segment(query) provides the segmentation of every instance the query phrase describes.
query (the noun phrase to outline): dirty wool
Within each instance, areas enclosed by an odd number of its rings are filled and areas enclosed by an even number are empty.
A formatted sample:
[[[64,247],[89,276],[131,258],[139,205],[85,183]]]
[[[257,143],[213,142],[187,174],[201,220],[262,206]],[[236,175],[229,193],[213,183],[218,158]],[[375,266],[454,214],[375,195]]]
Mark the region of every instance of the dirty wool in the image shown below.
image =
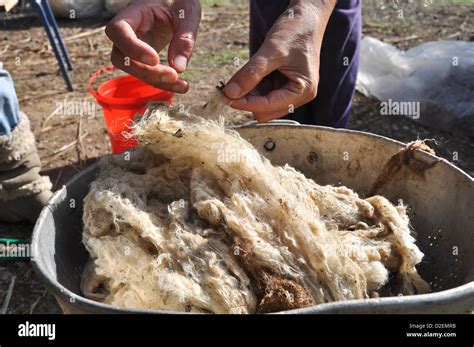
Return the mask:
[[[140,148],[132,152],[102,159],[99,164],[99,172],[84,202],[84,222],[83,241],[91,257],[83,276],[82,291],[87,297],[123,308],[159,309],[171,311],[217,313],[261,313],[295,309],[328,302],[386,296],[419,294],[429,292],[429,286],[418,274],[415,267],[424,256],[415,243],[405,205],[395,205],[380,195],[362,199],[350,188],[319,185],[289,165],[274,166],[236,132],[225,127],[222,120],[210,120],[172,108],[152,107],[133,129],[133,136],[140,142]]]

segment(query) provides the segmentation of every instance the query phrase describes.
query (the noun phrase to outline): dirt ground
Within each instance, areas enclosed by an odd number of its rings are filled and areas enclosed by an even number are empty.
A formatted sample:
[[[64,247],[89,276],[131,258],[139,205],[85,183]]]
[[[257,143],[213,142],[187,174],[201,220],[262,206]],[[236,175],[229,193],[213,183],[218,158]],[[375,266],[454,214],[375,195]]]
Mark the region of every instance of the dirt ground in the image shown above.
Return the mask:
[[[111,45],[101,29],[108,20],[92,20],[60,21],[59,25],[74,64],[74,70],[70,73],[76,90],[69,94],[59,72],[56,60],[39,22],[32,14],[15,14],[6,17],[0,24],[0,60],[13,76],[22,111],[27,113],[32,123],[45,173],[51,177],[55,189],[95,160],[110,153],[111,149],[104,125],[101,111],[89,93],[87,86],[91,73],[109,64]],[[238,4],[214,4],[206,6],[194,55],[189,70],[184,77],[190,82],[191,90],[188,94],[176,97],[174,102],[186,105],[205,102],[207,93],[221,80],[226,80],[238,67],[234,65],[236,57],[244,61],[248,56],[248,6],[245,1]],[[364,10],[364,35],[372,36],[406,50],[423,42],[443,39],[474,41],[474,28],[471,21],[474,16],[474,6],[469,4],[417,6],[412,3],[404,5],[404,19],[398,19],[396,9],[388,5],[384,8],[372,6],[368,0]],[[349,128],[379,134],[405,142],[424,138],[436,139],[437,145],[430,143],[438,155],[451,161],[469,174],[474,176],[474,137],[463,136],[423,126],[401,116],[380,116],[379,102],[356,94]],[[12,276],[17,276],[7,313],[56,313],[61,312],[53,298],[39,282],[28,262],[0,263],[0,308],[5,298]],[[12,225],[0,224],[0,237],[9,236],[28,239],[32,228],[30,225]],[[60,107],[70,103],[83,106],[81,111],[68,111]],[[232,113],[237,122],[249,118]]]

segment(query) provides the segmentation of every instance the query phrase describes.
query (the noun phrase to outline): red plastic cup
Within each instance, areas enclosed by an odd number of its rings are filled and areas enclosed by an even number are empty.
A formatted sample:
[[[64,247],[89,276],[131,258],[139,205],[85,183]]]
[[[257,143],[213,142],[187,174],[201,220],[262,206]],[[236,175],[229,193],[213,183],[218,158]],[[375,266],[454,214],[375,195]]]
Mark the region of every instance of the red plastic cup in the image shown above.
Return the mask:
[[[134,118],[138,114],[143,114],[146,109],[149,102],[163,102],[169,104],[173,102],[174,93],[162,90],[154,87],[132,76],[127,76],[117,77],[102,83],[95,92],[93,85],[98,76],[106,72],[116,70],[115,66],[109,66],[99,70],[92,75],[89,81],[89,90],[102,108],[106,126],[112,146],[112,150],[114,154],[122,152],[137,146],[137,142],[133,139],[129,139],[125,136],[129,131]]]

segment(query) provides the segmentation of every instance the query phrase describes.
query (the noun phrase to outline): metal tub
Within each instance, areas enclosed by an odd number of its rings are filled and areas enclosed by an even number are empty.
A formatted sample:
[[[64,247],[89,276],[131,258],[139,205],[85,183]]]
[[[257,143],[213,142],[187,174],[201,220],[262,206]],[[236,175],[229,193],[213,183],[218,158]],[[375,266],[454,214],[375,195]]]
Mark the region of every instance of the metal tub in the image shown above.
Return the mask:
[[[411,163],[394,174],[388,182],[379,187],[378,192],[395,202],[400,199],[410,206],[410,217],[417,234],[417,243],[426,256],[419,267],[420,275],[431,283],[432,293],[420,295],[336,302],[285,312],[286,313],[467,313],[474,310],[474,183],[471,177],[445,160],[421,151],[415,151]],[[369,194],[382,170],[392,156],[405,146],[401,143],[384,137],[362,132],[321,127],[295,125],[281,122],[240,127],[238,131],[275,164],[290,164],[321,184],[343,184],[355,190],[363,197]],[[79,290],[82,271],[89,256],[81,242],[82,224],[82,202],[96,173],[95,164],[73,178],[70,182],[57,192],[42,212],[34,230],[32,246],[32,263],[37,273],[57,299],[65,313],[167,313],[171,312],[130,309],[122,309],[83,298]]]

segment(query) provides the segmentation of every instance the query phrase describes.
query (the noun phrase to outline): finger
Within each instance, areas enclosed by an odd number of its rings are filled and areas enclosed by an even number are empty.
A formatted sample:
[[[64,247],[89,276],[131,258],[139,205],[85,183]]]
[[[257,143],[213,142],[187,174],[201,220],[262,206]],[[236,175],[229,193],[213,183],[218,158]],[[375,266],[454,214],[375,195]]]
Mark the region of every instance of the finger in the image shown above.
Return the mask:
[[[229,80],[224,90],[226,96],[232,99],[239,99],[257,87],[264,77],[279,68],[279,59],[272,58],[271,53],[266,50],[268,49],[260,49],[255,55],[251,57],[249,61]]]
[[[272,113],[281,113],[286,114],[290,108],[300,106],[310,100],[309,93],[305,91],[305,84],[300,78],[295,81],[289,80],[283,87],[272,91],[266,95],[246,95],[239,99],[232,101],[232,107],[236,109],[252,112],[257,114]]]
[[[163,65],[158,64],[154,66],[150,66],[133,60],[126,60],[124,55],[118,48],[114,46],[111,59],[113,64],[118,68],[157,88],[178,93],[185,93],[189,90],[189,86],[187,82],[180,79],[177,73],[173,68]]]
[[[282,110],[282,111],[266,113],[254,113],[254,116],[257,121],[262,122],[268,122],[272,120],[278,119],[288,114],[288,110]]]
[[[131,6],[125,9],[108,24],[105,30],[106,34],[113,43],[127,56],[134,60],[148,65],[153,66],[159,63],[159,55],[151,46],[138,38],[136,32],[142,21],[143,20],[140,8]]]
[[[192,54],[199,26],[201,15],[200,7],[199,6],[188,9],[184,9],[182,15],[175,16],[176,20],[174,34],[169,46],[168,57],[169,64],[180,73],[186,70],[188,64]]]

